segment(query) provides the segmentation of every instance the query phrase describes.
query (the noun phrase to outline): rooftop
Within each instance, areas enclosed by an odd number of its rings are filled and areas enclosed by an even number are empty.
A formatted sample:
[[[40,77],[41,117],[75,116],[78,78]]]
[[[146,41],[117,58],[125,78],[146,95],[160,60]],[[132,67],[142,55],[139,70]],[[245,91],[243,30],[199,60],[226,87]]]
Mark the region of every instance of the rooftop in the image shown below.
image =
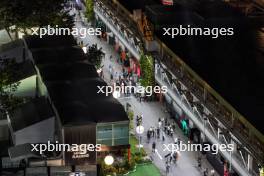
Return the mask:
[[[70,81],[47,83],[48,91],[57,110],[60,115],[63,124],[66,125],[81,124],[90,122],[91,123],[100,123],[109,122],[124,121],[128,120],[125,112],[122,105],[111,95],[107,96],[101,93],[97,93],[99,89],[98,90],[97,86],[105,86],[107,85],[104,81],[99,78],[89,78],[91,79],[86,79]]]
[[[77,45],[75,40],[73,36],[71,35],[68,36],[68,35],[63,36],[59,35],[51,35],[53,36],[46,35],[42,36],[42,38],[39,37],[41,36],[34,35],[30,35],[32,36],[27,36],[24,38],[25,42],[26,43],[28,48],[32,50],[35,49],[41,48],[45,48],[62,47],[73,46]]]
[[[43,80],[48,82],[55,81],[59,81],[74,80],[83,79],[99,77],[94,66],[92,65],[91,64],[74,62],[75,63],[61,64],[55,64],[37,65],[40,70],[40,74],[41,74]]]
[[[13,131],[18,131],[32,125],[52,117],[54,116],[53,111],[50,105],[47,100],[43,97],[41,97],[33,100],[27,103],[21,105],[16,108],[10,112],[10,118],[11,124]]]
[[[48,47],[53,40],[49,38],[47,40],[44,38],[40,39],[33,37],[33,39],[26,39],[27,45],[34,49],[30,49],[32,53],[34,62],[38,68],[49,93],[51,100],[55,107],[64,126],[69,126],[82,124],[99,123],[123,121],[128,121],[128,117],[123,107],[112,95],[106,96],[107,95],[97,93],[99,90],[97,86],[105,86],[107,85],[98,75],[94,66],[79,58],[85,58],[81,49],[73,47],[75,44],[59,47]],[[66,39],[63,37],[62,42],[69,43]],[[41,43],[46,44],[42,47]],[[59,38],[57,42],[60,43]],[[72,40],[68,38],[67,40]]]
[[[36,72],[32,63],[30,60],[27,60],[23,62],[18,64],[16,63],[13,65],[11,69],[13,70],[12,72],[12,76],[13,82],[18,82],[22,80],[32,76],[37,74],[36,73]]]
[[[32,55],[34,59],[35,64],[39,65],[46,64],[54,63],[69,62],[74,62],[87,60],[87,59],[83,51],[80,47],[76,46],[65,46],[67,47],[57,48],[45,48],[35,49],[32,51]]]

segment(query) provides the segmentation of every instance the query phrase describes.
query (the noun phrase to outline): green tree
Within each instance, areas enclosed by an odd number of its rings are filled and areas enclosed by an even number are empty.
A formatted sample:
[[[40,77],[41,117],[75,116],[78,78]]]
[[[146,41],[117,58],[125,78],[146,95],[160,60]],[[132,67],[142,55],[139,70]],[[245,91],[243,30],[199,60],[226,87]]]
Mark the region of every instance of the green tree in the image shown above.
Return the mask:
[[[1,109],[3,109],[7,111],[13,108],[22,101],[21,100],[21,99],[15,96],[14,95],[15,90],[16,92],[18,85],[19,87],[20,82],[16,82],[14,78],[18,76],[16,75],[19,75],[18,69],[18,65],[15,61],[14,59],[3,59],[5,60],[1,60],[0,67],[0,101]]]
[[[64,8],[66,0],[37,0],[0,0],[0,26],[5,29],[9,33],[10,31],[15,32],[21,31],[22,32],[27,33],[27,29],[31,29],[33,27],[41,27],[49,25],[53,26],[57,25],[60,27],[73,27],[73,19]]]
[[[89,20],[87,21],[91,21],[90,22],[94,20],[94,12],[93,7],[94,9],[94,4],[93,0],[86,0],[86,14],[85,14],[87,19]]]
[[[141,77],[140,81],[141,85],[145,87],[149,86],[153,86],[155,85],[154,68],[153,58],[150,56],[146,56],[148,55],[141,54],[140,63],[141,73]]]
[[[97,69],[99,69],[101,67],[102,59],[103,58],[105,54],[102,50],[102,48],[99,48],[98,50],[97,44],[93,44],[92,46],[89,46],[87,53],[88,61],[93,64],[94,64]]]

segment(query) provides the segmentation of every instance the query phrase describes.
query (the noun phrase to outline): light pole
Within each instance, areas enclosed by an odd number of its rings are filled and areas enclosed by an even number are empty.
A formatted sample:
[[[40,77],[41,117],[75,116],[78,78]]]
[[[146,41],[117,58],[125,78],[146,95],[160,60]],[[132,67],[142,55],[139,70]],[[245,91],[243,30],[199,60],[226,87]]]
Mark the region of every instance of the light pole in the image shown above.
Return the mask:
[[[88,50],[86,46],[82,47],[83,52],[86,54],[87,54],[87,50]]]
[[[120,98],[121,95],[119,91],[115,90],[114,89],[113,96],[113,97],[117,99]]]
[[[136,127],[136,131],[139,136],[139,143],[138,148],[139,146],[139,151],[140,153],[140,148],[144,146],[142,145],[141,144],[141,134],[145,133],[144,132],[144,127],[141,125],[140,125]]]

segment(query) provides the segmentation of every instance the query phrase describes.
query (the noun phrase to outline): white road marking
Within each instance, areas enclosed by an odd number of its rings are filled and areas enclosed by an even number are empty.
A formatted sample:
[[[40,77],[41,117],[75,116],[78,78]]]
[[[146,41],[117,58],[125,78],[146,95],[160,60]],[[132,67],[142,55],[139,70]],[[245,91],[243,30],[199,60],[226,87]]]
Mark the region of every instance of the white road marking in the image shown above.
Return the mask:
[[[162,157],[159,153],[157,149],[155,149],[155,152],[162,161]]]

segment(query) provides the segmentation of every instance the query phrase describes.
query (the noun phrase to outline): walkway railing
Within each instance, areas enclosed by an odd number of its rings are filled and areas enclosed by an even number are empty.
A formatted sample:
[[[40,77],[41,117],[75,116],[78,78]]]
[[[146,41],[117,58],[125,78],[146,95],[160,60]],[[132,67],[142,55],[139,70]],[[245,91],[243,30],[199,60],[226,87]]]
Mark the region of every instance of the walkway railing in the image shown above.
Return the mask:
[[[168,78],[166,76],[164,67],[163,69],[161,64],[158,69],[157,68],[155,76],[157,83],[158,83],[162,86],[167,86],[168,90],[168,93],[173,100],[178,104],[199,129],[201,132],[205,134],[205,135],[211,143],[216,144],[226,144],[227,141],[223,138],[219,137],[213,129],[212,125],[207,120],[206,124],[203,116],[197,109],[197,108],[191,106],[191,104],[183,93],[181,94],[177,86],[172,86],[174,85],[169,84]],[[221,151],[222,155],[229,161],[239,174],[243,175],[244,176],[257,176],[257,174],[252,171],[248,171],[241,158],[240,154],[237,152],[232,152],[232,157],[230,152],[225,151]]]

